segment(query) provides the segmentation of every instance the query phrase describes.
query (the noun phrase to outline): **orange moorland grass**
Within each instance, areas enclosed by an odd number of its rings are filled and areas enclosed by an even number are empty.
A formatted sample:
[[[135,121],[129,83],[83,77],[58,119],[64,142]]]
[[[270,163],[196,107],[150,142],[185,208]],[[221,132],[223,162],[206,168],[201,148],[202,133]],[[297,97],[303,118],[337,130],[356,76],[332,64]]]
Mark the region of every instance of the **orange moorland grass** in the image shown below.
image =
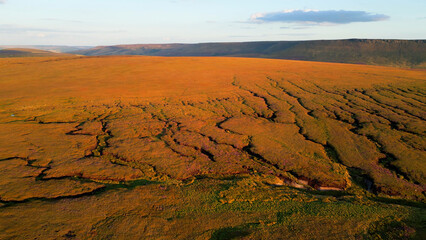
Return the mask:
[[[337,213],[343,210],[351,220],[345,223],[353,226],[353,232],[347,232],[352,238],[371,228],[384,234],[387,230],[382,228],[389,219],[377,221],[378,216],[399,216],[396,222],[409,219],[413,210],[405,206],[393,211],[375,201],[398,201],[416,206],[425,202],[425,120],[426,72],[385,67],[329,63],[262,59],[199,57],[147,57],[133,56],[89,57],[73,56],[50,58],[0,58],[0,163],[4,171],[0,171],[0,199],[6,210],[1,215],[40,214],[36,208],[48,210],[39,221],[53,216],[52,209],[58,208],[70,210],[54,224],[69,221],[75,229],[61,230],[59,234],[72,236],[77,234],[84,238],[103,238],[100,232],[112,229],[118,232],[132,227],[150,229],[142,236],[155,238],[154,231],[161,231],[161,225],[167,225],[169,230],[163,229],[166,237],[172,231],[183,231],[179,237],[220,239],[223,234],[260,237],[259,226],[264,226],[269,237],[286,236],[292,231],[286,214],[295,218],[294,228],[307,219],[323,224],[324,229],[312,230],[325,235],[326,224],[346,222]],[[197,201],[209,207],[200,217],[211,220],[211,228],[204,226],[192,234],[176,228],[190,224],[201,210],[190,201]],[[71,209],[81,213],[78,203],[88,204],[89,212],[97,212],[92,219],[75,216]],[[223,223],[212,221],[214,217],[225,219],[228,211],[239,212],[240,216]],[[140,201],[163,202],[158,205],[141,206]],[[100,200],[111,206],[111,212],[101,209]],[[47,238],[58,237],[50,230],[43,230]],[[282,213],[286,207],[300,209],[293,213]],[[9,237],[16,233],[11,230],[0,237]],[[89,224],[91,228],[82,226],[78,219]],[[249,209],[254,210],[250,215],[242,214]],[[153,226],[146,226],[146,220],[153,222]],[[124,201],[117,206],[112,201]],[[261,213],[274,214],[272,218]],[[42,201],[55,199],[60,202]],[[34,231],[42,231],[33,225]]]

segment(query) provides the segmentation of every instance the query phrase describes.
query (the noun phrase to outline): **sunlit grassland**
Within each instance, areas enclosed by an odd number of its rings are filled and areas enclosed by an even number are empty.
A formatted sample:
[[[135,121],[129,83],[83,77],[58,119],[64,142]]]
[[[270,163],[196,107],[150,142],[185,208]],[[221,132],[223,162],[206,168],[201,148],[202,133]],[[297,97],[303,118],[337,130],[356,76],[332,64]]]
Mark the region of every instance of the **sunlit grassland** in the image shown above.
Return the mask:
[[[73,236],[78,239],[123,239],[130,235],[136,238],[221,239],[243,238],[250,239],[383,239],[420,238],[425,232],[425,160],[426,71],[373,66],[260,59],[127,57],[111,57],[12,58],[0,60],[0,168],[0,238],[33,238],[54,239]]]

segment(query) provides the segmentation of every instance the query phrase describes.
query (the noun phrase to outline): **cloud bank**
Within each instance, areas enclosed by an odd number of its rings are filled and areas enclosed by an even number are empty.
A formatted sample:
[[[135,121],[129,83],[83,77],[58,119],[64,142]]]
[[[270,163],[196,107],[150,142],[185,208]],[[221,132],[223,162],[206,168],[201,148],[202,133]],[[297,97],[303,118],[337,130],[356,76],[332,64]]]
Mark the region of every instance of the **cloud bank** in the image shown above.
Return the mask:
[[[7,0],[0,0],[0,4],[4,4],[6,1]]]
[[[370,22],[381,21],[389,19],[389,16],[381,14],[375,14],[362,11],[330,10],[323,11],[315,10],[283,10],[285,11],[277,12],[261,13],[253,14],[250,19],[251,22],[261,23],[276,22],[298,23],[319,24],[329,23],[334,24],[346,24],[356,22]]]

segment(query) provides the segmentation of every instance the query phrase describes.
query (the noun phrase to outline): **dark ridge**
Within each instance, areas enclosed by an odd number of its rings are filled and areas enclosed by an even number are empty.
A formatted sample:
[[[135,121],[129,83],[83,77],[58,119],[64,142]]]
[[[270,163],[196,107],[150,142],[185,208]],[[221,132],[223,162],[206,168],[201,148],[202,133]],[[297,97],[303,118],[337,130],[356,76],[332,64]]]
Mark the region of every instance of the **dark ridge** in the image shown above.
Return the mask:
[[[218,56],[241,57],[264,58],[297,60],[363,64],[394,66],[402,67],[425,68],[426,50],[426,40],[393,40],[371,39],[348,39],[346,40],[326,40],[304,41],[279,41],[257,42],[210,43],[186,44],[146,44],[103,46],[73,52],[73,53],[90,56],[115,55],[134,55],[157,56]]]

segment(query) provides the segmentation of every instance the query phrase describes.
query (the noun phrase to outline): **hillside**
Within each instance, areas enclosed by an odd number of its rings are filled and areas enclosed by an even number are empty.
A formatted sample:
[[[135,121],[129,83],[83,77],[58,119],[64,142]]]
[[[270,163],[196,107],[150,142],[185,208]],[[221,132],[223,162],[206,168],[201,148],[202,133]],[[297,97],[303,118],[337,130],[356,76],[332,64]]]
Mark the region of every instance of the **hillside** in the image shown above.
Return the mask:
[[[149,44],[129,45],[103,46],[85,50],[77,51],[75,53],[89,56],[112,55],[136,55],[159,56],[223,56],[248,57],[300,60],[330,62],[349,63],[379,65],[405,67],[426,68],[426,40],[374,40],[352,39],[350,40],[299,41],[259,42],[225,43],[176,44]]]
[[[112,56],[108,57],[24,58],[0,59],[0,212],[0,239],[108,239],[112,236],[131,236],[137,239],[225,239],[236,238],[259,239],[403,239],[411,237],[422,239],[425,233],[426,199],[425,133],[426,107],[426,71],[361,65],[246,58]]]
[[[17,48],[11,48],[9,49],[1,49],[0,52],[0,58],[24,57],[54,57],[71,56],[75,54],[58,53],[49,51],[48,51],[37,49]]]
[[[17,48],[34,49],[35,49],[54,52],[61,53],[69,53],[75,51],[81,50],[85,50],[94,47],[86,46],[74,46],[54,45],[0,45],[0,50],[3,49],[13,49]]]

